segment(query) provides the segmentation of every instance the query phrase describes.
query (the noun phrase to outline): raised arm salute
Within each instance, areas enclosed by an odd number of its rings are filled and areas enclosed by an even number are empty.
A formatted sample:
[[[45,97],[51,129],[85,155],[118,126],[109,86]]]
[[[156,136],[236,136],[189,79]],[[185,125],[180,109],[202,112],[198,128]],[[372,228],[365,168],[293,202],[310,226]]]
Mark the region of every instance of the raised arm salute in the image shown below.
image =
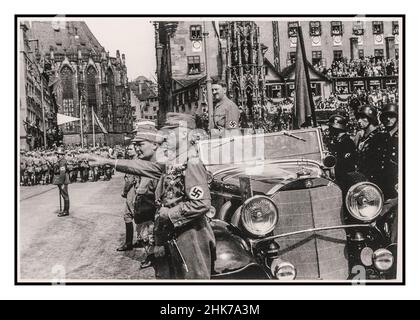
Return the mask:
[[[207,220],[206,214],[210,209],[210,192],[208,187],[206,169],[197,156],[196,149],[189,143],[189,136],[190,130],[195,128],[195,122],[191,115],[176,113],[168,113],[166,123],[162,129],[165,133],[168,152],[169,156],[167,161],[163,164],[140,160],[112,160],[93,157],[89,160],[107,164],[113,164],[117,171],[137,175],[154,179],[159,178],[159,182],[156,189],[156,200],[158,207],[158,213],[155,220],[155,237],[157,246],[164,246],[168,249],[165,253],[173,266],[173,278],[184,279],[210,279],[211,272],[215,254],[215,241],[213,232]]]

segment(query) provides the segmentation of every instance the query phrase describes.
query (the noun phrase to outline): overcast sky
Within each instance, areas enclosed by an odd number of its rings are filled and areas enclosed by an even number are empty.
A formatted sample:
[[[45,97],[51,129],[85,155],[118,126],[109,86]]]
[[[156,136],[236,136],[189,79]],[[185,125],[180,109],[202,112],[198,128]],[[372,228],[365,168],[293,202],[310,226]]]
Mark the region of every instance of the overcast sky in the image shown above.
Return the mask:
[[[154,28],[149,18],[126,18],[88,18],[84,19],[92,32],[104,48],[110,52],[110,56],[116,57],[116,50],[120,50],[120,54],[125,53],[128,76],[130,81],[138,76],[142,75],[154,81],[156,77],[155,71],[156,67],[156,63],[154,43]]]

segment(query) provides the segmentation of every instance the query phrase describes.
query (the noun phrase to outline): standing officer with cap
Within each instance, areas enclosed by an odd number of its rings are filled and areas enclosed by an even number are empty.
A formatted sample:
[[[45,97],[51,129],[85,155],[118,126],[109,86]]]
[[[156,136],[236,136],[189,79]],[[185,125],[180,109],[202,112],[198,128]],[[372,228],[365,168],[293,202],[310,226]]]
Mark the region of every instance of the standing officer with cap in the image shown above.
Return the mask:
[[[362,106],[355,115],[358,124],[361,131],[358,132],[355,138],[355,141],[358,152],[358,169],[369,181],[378,185],[381,189],[383,188],[384,162],[383,155],[386,151],[386,134],[379,128],[378,115],[376,109],[371,106]]]
[[[68,216],[69,214],[70,203],[68,189],[68,184],[70,183],[69,178],[67,163],[65,156],[65,152],[63,148],[59,147],[56,152],[58,159],[54,166],[54,173],[53,184],[58,186],[59,192],[64,201],[64,210],[58,214],[58,217]]]
[[[195,129],[195,122],[191,114],[169,113],[163,129],[171,130],[166,140],[168,151],[168,158],[164,164],[141,160],[116,160],[114,164],[117,171],[125,172],[155,179],[160,179],[155,194],[158,207],[158,213],[155,220],[155,234],[156,250],[164,246],[170,251],[170,261],[174,269],[174,277],[180,279],[210,279],[215,253],[215,238],[206,216],[211,207],[210,192],[208,186],[206,169],[201,161],[197,156],[197,151],[191,147],[188,138],[191,129]],[[110,163],[110,160],[92,157],[91,160]],[[155,256],[161,255],[162,251],[155,250]]]
[[[337,163],[335,169],[336,178],[339,183],[343,183],[346,179],[347,173],[356,171],[356,165],[357,153],[355,144],[347,132],[346,121],[345,117],[338,115],[334,115],[329,118],[329,130],[331,141],[329,148],[331,153],[336,157]]]
[[[124,216],[125,228],[126,232],[125,243],[121,247],[117,248],[117,251],[125,251],[133,249],[133,240],[134,228],[133,224],[134,210],[135,186],[137,182],[137,177],[133,175],[126,174],[124,177],[124,184],[123,191],[121,196],[126,199],[124,211]],[[127,155],[128,159],[133,159],[137,158],[137,154],[135,149],[134,144],[130,144],[127,149]],[[94,163],[91,165],[96,166],[96,164]]]
[[[239,124],[240,112],[238,106],[226,96],[226,84],[222,82],[216,82],[212,84],[213,103],[215,103],[214,107],[214,111],[213,120],[214,128],[219,129],[239,129]]]
[[[383,107],[380,117],[380,119],[385,129],[387,134],[386,147],[386,152],[382,155],[384,159],[385,165],[384,183],[383,190],[385,199],[394,198],[398,195],[395,187],[398,182],[398,145],[399,141],[398,136],[398,105],[393,103],[392,104],[388,104]]]

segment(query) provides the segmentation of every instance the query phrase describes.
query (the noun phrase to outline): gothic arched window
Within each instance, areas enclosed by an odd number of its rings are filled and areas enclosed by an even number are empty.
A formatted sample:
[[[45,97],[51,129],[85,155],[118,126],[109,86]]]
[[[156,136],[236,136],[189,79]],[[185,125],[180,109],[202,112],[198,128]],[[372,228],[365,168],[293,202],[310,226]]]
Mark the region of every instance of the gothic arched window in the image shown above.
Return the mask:
[[[64,66],[61,70],[60,75],[62,87],[63,107],[62,111],[65,115],[72,116],[76,116],[75,111],[73,97],[73,72],[70,67]],[[75,128],[75,122],[70,122],[65,124],[65,130],[69,131],[73,131]]]
[[[89,108],[93,107],[95,112],[96,112],[97,103],[96,88],[96,77],[97,73],[94,67],[90,66],[87,70],[87,96],[88,104]]]
[[[114,75],[111,68],[108,68],[107,72],[106,73],[107,84],[106,97],[106,102],[108,119],[108,127],[112,129],[113,123],[113,115],[114,117],[113,111],[114,113],[113,107],[115,99],[115,86]]]

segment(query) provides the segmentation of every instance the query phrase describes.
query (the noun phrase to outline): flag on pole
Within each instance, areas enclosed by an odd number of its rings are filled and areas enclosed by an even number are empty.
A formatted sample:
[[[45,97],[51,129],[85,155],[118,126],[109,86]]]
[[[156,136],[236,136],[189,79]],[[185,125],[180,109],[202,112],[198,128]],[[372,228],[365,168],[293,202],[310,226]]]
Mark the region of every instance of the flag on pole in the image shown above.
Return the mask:
[[[96,122],[100,128],[102,132],[106,134],[108,133],[104,126],[97,116],[95,112],[92,109],[93,116]]]
[[[51,77],[50,78],[48,85],[50,87],[52,87],[52,91],[55,96],[57,97],[62,91],[62,86],[61,79],[57,76],[59,75],[55,75]]]
[[[70,122],[80,120],[80,118],[73,117],[62,114],[57,113],[57,125],[61,125]]]
[[[295,76],[295,88],[294,111],[293,128],[297,129],[303,126],[310,126],[312,121],[314,126],[316,126],[315,109],[312,94],[307,61],[301,27],[299,25],[298,30],[298,35],[296,53]]]

